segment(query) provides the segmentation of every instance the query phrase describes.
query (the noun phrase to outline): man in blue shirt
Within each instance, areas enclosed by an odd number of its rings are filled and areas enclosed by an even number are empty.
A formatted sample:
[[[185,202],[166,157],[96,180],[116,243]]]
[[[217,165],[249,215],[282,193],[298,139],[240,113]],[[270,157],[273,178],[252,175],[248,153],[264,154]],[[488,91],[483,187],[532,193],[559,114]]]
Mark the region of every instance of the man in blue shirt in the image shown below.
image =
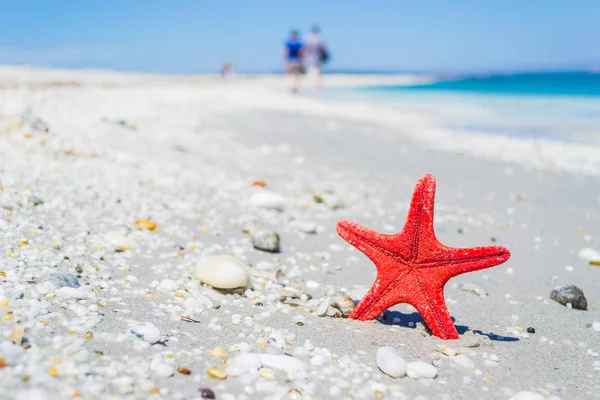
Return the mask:
[[[289,38],[285,43],[283,49],[285,68],[290,77],[292,89],[293,93],[298,92],[300,76],[304,73],[303,56],[304,48],[298,31],[292,31]]]

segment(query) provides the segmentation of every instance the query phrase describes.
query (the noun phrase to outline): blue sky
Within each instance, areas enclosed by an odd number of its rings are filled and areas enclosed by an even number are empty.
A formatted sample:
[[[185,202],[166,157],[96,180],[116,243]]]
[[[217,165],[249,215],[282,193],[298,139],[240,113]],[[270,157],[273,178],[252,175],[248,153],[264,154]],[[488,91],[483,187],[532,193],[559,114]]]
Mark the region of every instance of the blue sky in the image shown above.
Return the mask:
[[[0,63],[29,64],[49,66],[101,68],[174,73],[210,72],[218,69],[222,60],[232,61],[240,71],[270,71],[280,67],[280,46],[291,27],[306,32],[313,23],[321,26],[332,53],[331,68],[424,71],[475,71],[566,68],[600,64],[600,0],[436,0],[420,1],[386,0],[231,0],[227,1],[193,0],[0,0]]]

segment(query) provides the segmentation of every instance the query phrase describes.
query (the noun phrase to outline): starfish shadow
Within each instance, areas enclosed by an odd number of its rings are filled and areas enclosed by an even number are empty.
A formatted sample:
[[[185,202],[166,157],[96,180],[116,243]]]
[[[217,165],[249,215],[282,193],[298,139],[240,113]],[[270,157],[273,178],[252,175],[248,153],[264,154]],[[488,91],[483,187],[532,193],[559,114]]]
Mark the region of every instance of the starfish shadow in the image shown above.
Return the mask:
[[[416,312],[408,313],[404,313],[397,311],[388,311],[390,310],[384,312],[382,317],[377,320],[385,325],[396,325],[413,329],[417,328],[419,322],[420,323],[427,327],[426,323],[420,314]],[[519,339],[514,337],[510,337],[494,334],[493,332],[485,333],[480,330],[473,330],[472,332],[477,335],[487,336],[492,341],[512,342],[519,341]],[[463,335],[470,330],[468,326],[460,325],[454,325],[460,335]],[[394,319],[400,320],[394,324]],[[452,321],[454,322],[456,318],[452,317]],[[426,329],[430,334],[429,328]]]
[[[492,332],[488,333],[484,333],[480,330],[473,330],[473,334],[474,333],[478,335],[487,336],[490,340],[494,341],[511,342],[515,342],[521,340],[518,338],[499,335]]]
[[[427,325],[421,315],[417,312],[408,313],[404,313],[397,311],[388,311],[390,310],[384,312],[382,317],[378,319],[379,321],[385,325],[396,325],[413,329],[416,328],[418,323],[422,323],[423,325],[428,326]],[[468,326],[456,325],[455,326],[459,334],[463,334],[469,330]],[[394,319],[399,319],[400,323],[394,323]],[[452,316],[452,322],[456,321]]]

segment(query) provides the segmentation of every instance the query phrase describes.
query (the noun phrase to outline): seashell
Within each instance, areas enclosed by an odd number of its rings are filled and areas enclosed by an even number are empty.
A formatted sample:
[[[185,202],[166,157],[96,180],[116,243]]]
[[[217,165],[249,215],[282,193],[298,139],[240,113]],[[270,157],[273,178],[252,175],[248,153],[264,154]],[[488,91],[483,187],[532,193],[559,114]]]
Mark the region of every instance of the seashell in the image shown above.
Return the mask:
[[[230,255],[212,255],[202,258],[196,268],[196,275],[202,282],[219,289],[232,289],[244,287],[248,285],[250,280],[246,265],[242,261],[235,257]]]
[[[381,347],[377,349],[376,358],[376,362],[377,366],[381,371],[390,376],[394,378],[398,378],[402,377],[406,375],[407,365],[405,361],[395,349],[391,347]]]

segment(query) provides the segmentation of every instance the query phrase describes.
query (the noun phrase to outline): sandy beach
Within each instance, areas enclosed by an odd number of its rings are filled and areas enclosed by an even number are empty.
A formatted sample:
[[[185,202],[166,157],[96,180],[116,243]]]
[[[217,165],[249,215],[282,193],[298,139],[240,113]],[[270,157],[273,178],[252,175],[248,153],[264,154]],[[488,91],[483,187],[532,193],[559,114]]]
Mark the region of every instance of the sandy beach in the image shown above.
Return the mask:
[[[589,263],[600,259],[600,149],[586,144],[446,131],[435,120],[414,110],[364,100],[290,95],[281,76],[249,76],[223,83],[214,76],[175,76],[2,67],[0,73],[0,374],[2,399],[197,399],[213,395],[218,399],[591,399],[600,394],[600,268]],[[336,221],[345,217],[384,234],[402,230],[415,182],[426,172],[437,177],[435,231],[441,242],[451,247],[507,246],[513,256],[500,266],[455,277],[446,284],[445,299],[462,339],[446,342],[431,335],[414,307],[398,305],[374,321],[362,322],[341,317],[331,304],[343,292],[358,302],[374,282],[376,269],[368,258],[335,234]],[[251,283],[240,290],[218,290],[201,282],[195,270],[207,255],[233,255],[250,267]],[[380,347],[393,347],[408,364],[420,361],[436,368],[435,378],[392,377],[382,371],[376,357]],[[341,87],[426,81],[429,77],[405,75],[373,76],[326,76],[326,85]],[[549,299],[553,288],[572,284],[584,291],[588,310],[578,310]],[[255,248],[252,240],[265,231],[278,233],[282,247],[277,254]]]

